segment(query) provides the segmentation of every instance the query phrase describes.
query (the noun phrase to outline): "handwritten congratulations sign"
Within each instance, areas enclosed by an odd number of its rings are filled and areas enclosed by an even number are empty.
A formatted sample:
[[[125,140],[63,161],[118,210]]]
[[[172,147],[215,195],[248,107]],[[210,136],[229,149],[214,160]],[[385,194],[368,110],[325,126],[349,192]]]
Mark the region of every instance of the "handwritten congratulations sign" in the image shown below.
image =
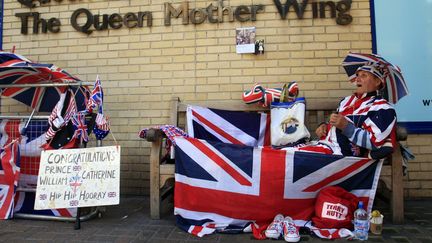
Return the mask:
[[[91,148],[42,151],[38,177],[35,204],[34,209],[44,209],[67,208],[106,205],[114,205],[119,204],[120,162],[120,147],[112,146],[107,147],[99,147]]]

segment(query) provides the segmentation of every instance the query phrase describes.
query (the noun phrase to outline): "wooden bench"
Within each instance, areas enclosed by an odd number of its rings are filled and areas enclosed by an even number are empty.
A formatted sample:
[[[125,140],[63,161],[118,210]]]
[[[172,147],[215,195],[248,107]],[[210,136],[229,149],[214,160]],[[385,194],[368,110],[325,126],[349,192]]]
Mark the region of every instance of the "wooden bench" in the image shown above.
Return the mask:
[[[146,140],[152,142],[150,157],[150,211],[152,219],[160,219],[161,199],[165,197],[165,194],[171,191],[174,184],[174,174],[175,164],[161,163],[162,156],[162,148],[164,135],[160,130],[152,129],[146,135]],[[404,219],[403,184],[403,178],[402,159],[399,147],[396,150],[387,160],[383,167],[380,178],[388,189],[391,204],[393,224],[402,224]],[[241,100],[235,101],[211,101],[199,102],[188,104],[180,102],[179,97],[173,97],[171,103],[170,124],[183,128],[185,127],[186,119],[186,109],[187,105],[195,105],[219,109],[239,111],[246,111],[255,112],[268,110],[268,108],[264,108],[257,105],[250,105],[244,104]],[[313,136],[315,129],[319,123],[326,120],[332,112],[336,110],[339,100],[329,100],[307,99],[306,104],[306,124]],[[406,140],[406,132],[398,129],[398,140]]]

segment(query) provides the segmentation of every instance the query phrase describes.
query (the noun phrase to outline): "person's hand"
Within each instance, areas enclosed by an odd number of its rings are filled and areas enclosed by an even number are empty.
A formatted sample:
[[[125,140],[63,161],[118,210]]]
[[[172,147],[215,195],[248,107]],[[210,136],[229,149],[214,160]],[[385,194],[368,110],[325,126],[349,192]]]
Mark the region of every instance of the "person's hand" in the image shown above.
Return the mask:
[[[345,128],[348,124],[348,120],[343,115],[337,114],[333,113],[335,114],[331,114],[329,122],[332,126],[334,126],[339,129],[342,130],[346,129]]]
[[[320,138],[325,137],[327,134],[327,124],[324,123],[319,126],[318,127],[315,132],[319,139]]]

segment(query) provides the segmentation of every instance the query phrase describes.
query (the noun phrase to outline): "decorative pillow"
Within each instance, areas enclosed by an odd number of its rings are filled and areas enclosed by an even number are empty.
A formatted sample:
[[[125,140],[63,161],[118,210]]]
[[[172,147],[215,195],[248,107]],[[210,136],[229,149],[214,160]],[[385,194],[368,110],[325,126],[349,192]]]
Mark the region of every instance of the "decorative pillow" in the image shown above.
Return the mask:
[[[310,137],[310,134],[304,123],[305,113],[305,98],[297,98],[294,102],[278,103],[272,103],[271,108],[271,144],[274,146],[287,146],[294,145],[300,142],[303,142]]]

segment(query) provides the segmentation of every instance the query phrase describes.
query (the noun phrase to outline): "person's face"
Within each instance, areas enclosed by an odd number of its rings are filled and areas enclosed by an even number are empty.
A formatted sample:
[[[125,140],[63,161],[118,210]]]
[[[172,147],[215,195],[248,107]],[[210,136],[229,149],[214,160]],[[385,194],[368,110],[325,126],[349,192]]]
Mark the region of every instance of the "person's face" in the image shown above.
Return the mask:
[[[367,93],[375,91],[379,89],[381,83],[380,79],[375,76],[371,73],[366,71],[358,71],[357,74],[356,80],[356,84],[357,88],[356,89],[356,93],[359,94]]]

